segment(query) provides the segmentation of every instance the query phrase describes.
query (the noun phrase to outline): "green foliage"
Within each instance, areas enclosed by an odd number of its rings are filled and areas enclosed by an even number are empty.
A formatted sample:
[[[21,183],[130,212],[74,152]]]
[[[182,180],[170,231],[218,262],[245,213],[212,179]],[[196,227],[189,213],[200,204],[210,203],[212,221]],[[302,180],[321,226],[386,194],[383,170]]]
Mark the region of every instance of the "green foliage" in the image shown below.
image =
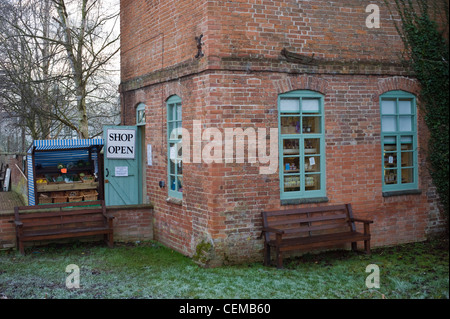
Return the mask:
[[[425,113],[425,120],[430,133],[428,148],[428,154],[429,170],[438,193],[447,218],[449,211],[449,89],[449,74],[448,11],[448,5],[446,1],[406,0],[394,0],[403,25],[397,29],[404,42],[412,69],[421,85],[420,101]]]
[[[210,259],[211,252],[212,246],[209,242],[201,241],[196,247],[196,252],[193,257],[194,260],[199,262],[202,264],[207,263]]]

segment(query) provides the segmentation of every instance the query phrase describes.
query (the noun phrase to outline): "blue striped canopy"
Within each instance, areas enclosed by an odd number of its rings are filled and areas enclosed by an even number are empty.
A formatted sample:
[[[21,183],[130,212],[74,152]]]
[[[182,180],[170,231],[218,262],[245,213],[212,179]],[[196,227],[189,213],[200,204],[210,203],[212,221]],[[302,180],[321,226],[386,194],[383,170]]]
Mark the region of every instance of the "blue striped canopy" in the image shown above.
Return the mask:
[[[95,171],[98,172],[98,168],[97,151],[100,151],[104,144],[104,140],[100,138],[94,139],[83,139],[49,140],[35,140],[28,151],[27,158],[28,182],[28,197],[29,205],[35,205],[34,184],[34,178],[33,155],[34,157],[34,166],[39,165],[44,168],[47,167],[55,167],[60,163],[67,165],[71,163],[75,165],[81,160],[85,161],[89,160],[89,149],[92,149],[91,158],[94,162]]]
[[[54,140],[35,140],[31,146],[30,150],[34,149],[35,151],[50,150],[57,150],[87,148],[94,145],[99,145],[104,146],[104,140],[100,138],[96,139],[76,139]]]
[[[99,139],[80,139],[68,140],[70,139],[62,140],[35,140],[28,153],[30,153],[34,148],[34,157],[35,165],[39,164],[43,167],[55,167],[60,163],[66,164],[71,163],[76,164],[79,160],[87,161],[89,158],[89,149],[91,146],[94,151],[92,154],[92,159],[96,160],[96,151],[101,149],[104,143],[103,139],[97,138]]]

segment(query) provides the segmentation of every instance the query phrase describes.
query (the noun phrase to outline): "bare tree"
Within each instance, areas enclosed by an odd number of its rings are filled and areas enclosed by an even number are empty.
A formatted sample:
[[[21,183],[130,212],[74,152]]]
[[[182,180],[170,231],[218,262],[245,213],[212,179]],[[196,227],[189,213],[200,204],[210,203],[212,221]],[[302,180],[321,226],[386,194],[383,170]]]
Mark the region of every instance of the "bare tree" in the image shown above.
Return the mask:
[[[52,0],[58,13],[57,21],[63,31],[64,39],[60,42],[66,50],[71,69],[71,76],[74,84],[79,122],[79,126],[78,131],[82,137],[89,137],[88,115],[87,111],[86,102],[90,90],[96,89],[97,87],[89,88],[90,81],[101,71],[105,71],[105,67],[112,58],[119,51],[119,36],[114,34],[114,27],[109,30],[104,30],[105,24],[109,21],[118,19],[118,12],[108,15],[102,15],[100,10],[104,9],[100,0],[83,0],[79,1],[61,0]],[[71,17],[68,10],[68,6],[75,6],[78,13],[77,17]]]
[[[27,127],[32,138],[45,138],[49,136],[51,124],[49,117],[50,107],[53,103],[49,90],[50,84],[55,80],[50,78],[50,71],[56,48],[47,41],[42,41],[37,37],[24,37],[22,30],[17,27],[20,26],[30,34],[38,36],[48,36],[49,28],[49,7],[44,5],[38,8],[34,7],[32,1],[19,1],[13,5],[7,1],[2,1],[1,30],[0,66],[3,76],[0,96],[3,102],[2,109],[8,114],[9,118],[16,118],[19,126]],[[16,27],[11,27],[10,22],[14,22]],[[48,0],[44,0],[48,5]]]
[[[101,114],[104,124],[113,122],[118,116],[117,88],[113,76],[119,71],[111,64],[119,49],[119,36],[114,27],[118,20],[118,11],[110,13],[100,0],[26,0],[14,2],[13,18],[2,15],[1,40],[10,44],[4,48],[6,59],[0,57],[0,68],[6,71],[9,84],[16,90],[7,90],[6,99],[10,113],[21,117],[33,138],[38,137],[56,136],[65,126],[76,131],[79,137],[86,138],[99,134],[100,125],[90,126]]]

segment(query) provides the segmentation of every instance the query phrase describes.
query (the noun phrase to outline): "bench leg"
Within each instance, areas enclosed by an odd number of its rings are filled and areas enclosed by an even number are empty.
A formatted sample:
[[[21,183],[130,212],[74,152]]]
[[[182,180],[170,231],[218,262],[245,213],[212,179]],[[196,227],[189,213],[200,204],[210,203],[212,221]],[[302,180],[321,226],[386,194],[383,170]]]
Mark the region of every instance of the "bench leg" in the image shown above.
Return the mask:
[[[18,240],[17,243],[18,243],[18,247],[20,254],[25,255],[24,246],[23,242],[20,240]]]
[[[283,267],[283,261],[282,257],[283,259],[282,253],[277,246],[276,252],[277,268],[278,269],[282,269]]]
[[[111,232],[110,234],[106,234],[104,238],[106,243],[109,248],[113,248],[113,235]]]
[[[352,241],[351,246],[352,251],[356,252],[357,250],[357,242],[353,242]]]
[[[370,240],[366,240],[365,239],[364,244],[365,253],[370,255],[371,254],[370,249]]]
[[[270,264],[270,245],[266,244],[264,244],[264,266],[269,266]]]

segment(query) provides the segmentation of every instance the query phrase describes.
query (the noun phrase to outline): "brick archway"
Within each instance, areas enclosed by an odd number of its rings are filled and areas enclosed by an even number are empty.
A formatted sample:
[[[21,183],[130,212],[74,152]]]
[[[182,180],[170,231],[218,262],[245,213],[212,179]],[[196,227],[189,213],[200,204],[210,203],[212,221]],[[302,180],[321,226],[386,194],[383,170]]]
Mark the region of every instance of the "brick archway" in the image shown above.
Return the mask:
[[[386,78],[378,80],[378,88],[377,92],[374,97],[374,102],[379,102],[379,96],[387,92],[395,90],[400,90],[408,92],[415,95],[419,99],[420,88],[420,84],[416,79],[404,77],[389,77],[391,78]]]
[[[185,100],[188,93],[189,92],[187,88],[182,84],[180,80],[171,82],[162,85],[161,88],[163,91],[163,98],[165,103],[170,97],[175,95],[179,97],[183,100]]]
[[[274,86],[277,93],[278,94],[284,93],[295,90],[309,90],[318,92],[326,95],[328,90],[328,81],[325,80],[317,76],[307,75],[297,75],[293,76],[288,76],[274,82]]]

